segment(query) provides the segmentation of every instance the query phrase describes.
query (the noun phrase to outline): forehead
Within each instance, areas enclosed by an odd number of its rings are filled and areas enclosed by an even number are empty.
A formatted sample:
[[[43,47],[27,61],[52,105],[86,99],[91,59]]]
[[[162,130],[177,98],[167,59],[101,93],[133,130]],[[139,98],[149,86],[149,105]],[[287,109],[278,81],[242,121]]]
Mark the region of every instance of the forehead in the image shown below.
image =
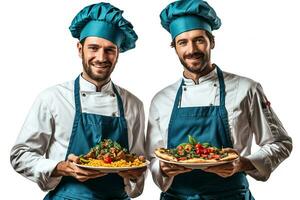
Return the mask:
[[[108,40],[103,38],[97,37],[87,37],[84,42],[85,45],[97,45],[105,47],[114,47],[118,48],[117,47],[115,44]]]
[[[176,37],[175,39],[176,41],[184,39],[188,40],[191,39],[198,37],[207,37],[205,30],[201,30],[197,29],[195,30],[187,31],[182,33],[177,36]]]

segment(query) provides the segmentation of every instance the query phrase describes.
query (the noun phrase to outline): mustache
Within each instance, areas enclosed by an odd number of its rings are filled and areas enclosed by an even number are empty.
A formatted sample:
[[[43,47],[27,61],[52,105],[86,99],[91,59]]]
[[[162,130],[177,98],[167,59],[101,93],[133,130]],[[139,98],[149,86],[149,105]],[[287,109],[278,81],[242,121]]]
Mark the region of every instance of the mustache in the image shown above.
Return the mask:
[[[113,64],[109,61],[99,62],[101,61],[93,61],[95,62],[90,62],[90,64],[95,65],[97,65],[103,67],[111,67],[112,65]]]
[[[184,59],[196,59],[202,57],[206,56],[205,55],[204,53],[200,52],[195,52],[193,53],[184,55]]]

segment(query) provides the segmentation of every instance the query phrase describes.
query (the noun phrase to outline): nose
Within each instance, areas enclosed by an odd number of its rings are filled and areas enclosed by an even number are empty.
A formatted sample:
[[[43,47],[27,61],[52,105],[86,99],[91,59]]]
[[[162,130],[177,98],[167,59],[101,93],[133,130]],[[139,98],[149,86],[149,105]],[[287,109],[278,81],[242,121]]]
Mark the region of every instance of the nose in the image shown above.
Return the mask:
[[[100,62],[105,62],[107,59],[105,52],[103,48],[100,48],[97,52],[95,56],[96,57],[96,61],[97,60]]]
[[[192,54],[196,52],[197,51],[197,47],[195,43],[193,42],[188,42],[187,48],[187,52],[188,54]]]

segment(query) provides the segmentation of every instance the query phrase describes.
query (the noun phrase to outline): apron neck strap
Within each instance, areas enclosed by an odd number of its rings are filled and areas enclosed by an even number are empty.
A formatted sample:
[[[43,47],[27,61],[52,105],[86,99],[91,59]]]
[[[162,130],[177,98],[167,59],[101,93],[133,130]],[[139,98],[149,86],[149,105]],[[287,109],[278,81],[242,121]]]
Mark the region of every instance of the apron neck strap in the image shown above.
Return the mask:
[[[79,85],[80,75],[76,78],[74,88],[74,93],[75,103],[76,113],[81,113],[81,109],[80,96],[80,87]]]
[[[80,78],[80,74],[76,79],[75,81],[74,90],[75,103],[76,111],[77,113],[81,113],[81,109],[80,96],[80,82],[79,84]],[[117,90],[114,84],[112,82],[112,87],[115,94],[116,94],[118,105],[119,110],[120,114],[120,117],[124,117],[124,110],[123,103],[118,91]]]
[[[113,82],[112,84],[113,90],[116,95],[118,104],[119,111],[120,113],[120,117],[124,117],[125,116],[124,111],[123,102],[120,95],[115,86]]]
[[[225,106],[225,86],[223,74],[222,70],[217,66],[216,65],[217,71],[217,72],[220,88],[220,106]],[[175,99],[174,106],[176,106],[178,108],[181,104],[182,90],[182,86],[186,84],[184,84],[184,79],[182,79],[181,83],[179,88]]]
[[[225,86],[223,74],[222,70],[217,66],[216,65],[217,71],[217,72],[220,88],[220,104],[221,106],[225,106]]]
[[[174,106],[173,111],[174,109],[175,108],[179,108],[181,105],[182,89],[183,84],[184,86],[184,79],[182,79],[181,83],[177,92],[174,104]]]

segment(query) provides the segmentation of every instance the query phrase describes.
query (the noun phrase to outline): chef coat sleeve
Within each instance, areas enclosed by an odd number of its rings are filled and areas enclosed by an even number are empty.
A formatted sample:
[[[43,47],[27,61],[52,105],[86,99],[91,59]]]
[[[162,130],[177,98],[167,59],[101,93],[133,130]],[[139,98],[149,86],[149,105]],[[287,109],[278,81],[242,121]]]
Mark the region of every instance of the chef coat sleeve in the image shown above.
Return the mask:
[[[19,173],[23,176],[37,183],[42,190],[45,191],[54,189],[59,182],[61,178],[57,177],[51,177],[51,173],[55,168],[59,161],[55,160],[48,159],[46,154],[47,152],[47,148],[49,145],[51,136],[54,129],[54,120],[52,115],[47,104],[47,100],[39,96],[34,103],[25,121],[18,137],[15,144],[11,150],[10,157],[12,167]]]
[[[282,124],[273,110],[270,105],[270,103],[267,99],[260,84],[257,83],[253,91],[253,95],[251,99],[250,106],[250,111],[249,122],[251,126],[252,132],[254,133],[256,144],[260,146],[260,149],[256,152],[247,156],[256,169],[255,170],[247,171],[248,174],[257,180],[266,181],[269,177],[273,170],[277,168],[279,164],[289,156],[292,150],[292,139],[288,135]]]
[[[144,108],[142,102],[139,101],[135,119],[136,119],[133,125],[132,130],[132,146],[128,148],[130,148],[130,152],[136,153],[138,155],[145,155],[145,119]],[[136,180],[124,179],[125,189],[126,193],[132,198],[134,198],[142,194],[144,187],[144,182],[146,178],[147,174],[147,170]]]
[[[154,152],[156,148],[162,147],[166,148],[167,146],[167,136],[165,132],[161,130],[160,125],[160,117],[158,108],[155,104],[153,100],[150,108],[148,120],[147,134],[146,141],[146,148],[147,158],[151,161],[150,168],[150,172],[151,170],[153,180],[158,187],[164,192],[168,190],[168,189],[171,185],[173,181],[173,177],[168,177],[164,175],[160,169],[160,166],[159,161],[155,156]]]

